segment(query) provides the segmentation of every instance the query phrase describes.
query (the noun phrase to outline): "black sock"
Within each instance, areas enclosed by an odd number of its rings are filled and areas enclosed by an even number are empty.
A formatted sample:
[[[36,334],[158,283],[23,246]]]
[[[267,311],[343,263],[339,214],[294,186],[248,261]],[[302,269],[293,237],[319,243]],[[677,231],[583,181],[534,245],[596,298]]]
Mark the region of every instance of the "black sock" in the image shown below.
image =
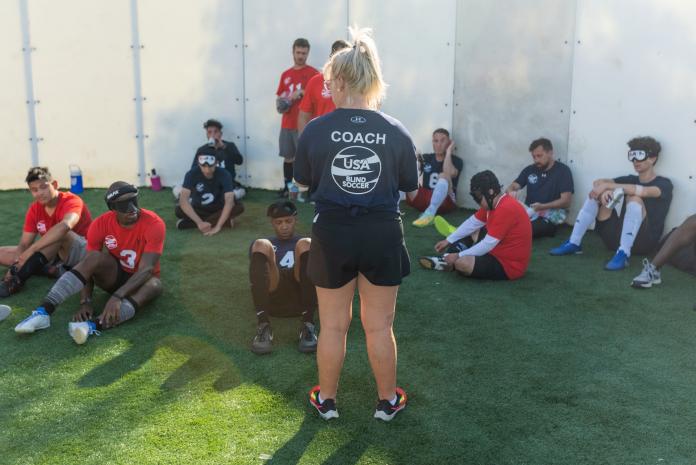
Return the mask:
[[[25,282],[29,277],[40,272],[43,268],[48,262],[47,258],[40,252],[35,252],[32,256],[27,259],[22,267],[17,271],[16,275],[21,282]]]
[[[265,310],[261,309],[268,309],[269,299],[269,289],[270,281],[268,269],[268,262],[267,258],[263,253],[257,252],[253,252],[251,256],[249,272],[251,287],[252,298],[256,312],[258,323],[269,322],[269,320]]]
[[[283,165],[283,169],[285,185],[292,182],[293,178],[293,162],[284,162]]]
[[[300,279],[301,301],[303,310],[302,315],[302,322],[314,323],[314,314],[317,307],[317,296],[315,287],[309,278],[307,272],[309,253],[306,252],[300,255]]]

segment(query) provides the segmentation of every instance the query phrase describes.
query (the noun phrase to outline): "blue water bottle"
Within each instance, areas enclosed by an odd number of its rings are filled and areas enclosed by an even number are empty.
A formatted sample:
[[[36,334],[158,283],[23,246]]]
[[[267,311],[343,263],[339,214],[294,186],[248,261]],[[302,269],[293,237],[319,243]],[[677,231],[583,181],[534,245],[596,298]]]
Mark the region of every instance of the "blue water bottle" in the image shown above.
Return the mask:
[[[82,173],[80,167],[77,165],[69,165],[70,173],[71,185],[70,190],[72,193],[79,194],[84,191]]]

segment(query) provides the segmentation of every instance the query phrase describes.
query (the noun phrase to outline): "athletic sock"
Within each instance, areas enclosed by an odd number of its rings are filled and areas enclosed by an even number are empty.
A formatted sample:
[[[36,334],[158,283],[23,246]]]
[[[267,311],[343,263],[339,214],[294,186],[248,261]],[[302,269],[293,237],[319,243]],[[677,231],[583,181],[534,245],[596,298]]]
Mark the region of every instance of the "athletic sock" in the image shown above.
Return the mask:
[[[320,404],[322,404],[324,400],[322,399],[321,394],[319,391],[317,394],[317,400],[318,400]]]
[[[122,300],[120,308],[119,317],[119,323],[122,323],[128,320],[133,318],[137,310],[138,306],[136,302],[130,297],[127,297]]]
[[[81,291],[87,281],[77,270],[71,270],[62,275],[49,291],[42,304],[42,305],[50,315],[54,312],[55,308],[71,296]]]
[[[398,396],[395,394],[393,398],[394,399],[389,400],[389,401],[392,406],[395,406],[397,401]]]
[[[285,185],[287,186],[287,184],[292,182],[293,178],[293,162],[284,162],[283,165],[283,169]]]
[[[269,305],[269,287],[270,281],[268,269],[268,262],[267,258],[263,253],[257,252],[253,252],[251,257],[249,274],[251,283],[251,292],[258,323],[269,322],[269,320],[265,310],[261,309],[267,309]]]
[[[36,252],[27,259],[21,268],[17,271],[16,275],[22,283],[26,281],[29,277],[40,272],[43,268],[48,262],[47,258],[40,252]]]
[[[425,213],[432,215],[436,214],[439,208],[445,200],[448,193],[449,188],[449,184],[447,180],[442,178],[439,178],[433,190],[429,207],[425,211]]]
[[[302,322],[314,323],[314,314],[317,307],[317,299],[316,290],[307,273],[309,254],[310,253],[306,252],[300,255],[299,265],[300,267],[300,280],[301,302],[302,308],[305,309],[302,313]]]
[[[642,212],[642,205],[636,202],[629,202],[626,207],[620,239],[620,245],[619,249],[624,251],[628,257],[631,255],[631,249],[634,243],[637,234],[643,221]]]
[[[596,200],[588,198],[585,202],[577,217],[569,241],[573,244],[580,246],[583,238],[583,237],[589,227],[595,220],[599,211],[599,205]]]

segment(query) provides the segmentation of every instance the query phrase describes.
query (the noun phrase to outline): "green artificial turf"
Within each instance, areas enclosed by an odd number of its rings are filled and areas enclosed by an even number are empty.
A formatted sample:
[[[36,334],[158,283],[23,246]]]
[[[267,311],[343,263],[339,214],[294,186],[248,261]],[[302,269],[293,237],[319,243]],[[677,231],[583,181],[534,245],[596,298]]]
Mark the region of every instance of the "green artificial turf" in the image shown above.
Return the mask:
[[[546,253],[570,232],[564,229],[557,239],[537,240],[528,276],[514,283],[479,282],[415,267],[400,289],[395,327],[399,349],[399,382],[409,394],[409,407],[388,425],[372,418],[376,395],[356,305],[338,400],[340,419],[324,422],[308,407],[307,392],[317,381],[315,357],[297,352],[297,320],[274,320],[274,353],[260,358],[248,350],[255,326],[247,275],[249,242],[271,232],[264,211],[273,194],[253,190],[245,201],[246,210],[235,229],[206,239],[195,231],[175,231],[172,193],[143,191],[140,205],[157,211],[167,222],[168,234],[161,266],[165,295],[129,322],[77,347],[67,334],[67,325],[78,299],[74,296],[54,315],[51,328],[30,336],[17,336],[12,328],[31,311],[52,284],[47,278],[32,278],[23,292],[2,302],[13,306],[13,313],[0,327],[0,464],[388,464],[683,464],[696,462],[696,366],[694,344],[696,324],[694,277],[666,267],[663,285],[644,291],[631,290],[628,283],[641,270],[638,256],[627,271],[611,273],[601,269],[611,255],[591,232],[585,240],[585,255],[556,258]],[[0,243],[16,244],[30,196],[25,191],[0,192]],[[412,258],[428,253],[438,238],[434,228],[416,229],[410,225],[416,214],[408,208],[405,218],[406,239]],[[103,190],[90,190],[83,194],[94,215],[104,212]],[[301,232],[308,232],[312,214],[310,205],[301,205]],[[455,222],[467,217],[464,211],[449,216]],[[99,292],[97,306],[106,296]]]

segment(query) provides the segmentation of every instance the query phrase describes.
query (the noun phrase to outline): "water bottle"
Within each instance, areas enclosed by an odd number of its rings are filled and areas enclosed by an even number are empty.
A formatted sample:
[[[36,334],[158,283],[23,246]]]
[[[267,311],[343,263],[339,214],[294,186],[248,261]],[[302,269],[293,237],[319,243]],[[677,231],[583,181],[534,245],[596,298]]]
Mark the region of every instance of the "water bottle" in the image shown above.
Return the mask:
[[[70,190],[72,193],[79,194],[84,191],[82,173],[80,167],[77,165],[71,164],[73,165],[69,165],[71,185]]]
[[[157,174],[155,169],[152,169],[151,172],[150,176],[151,182],[151,190],[156,191],[160,191],[162,188],[161,179],[159,175]]]
[[[297,200],[299,192],[298,186],[293,182],[288,183],[289,198],[292,200]]]

